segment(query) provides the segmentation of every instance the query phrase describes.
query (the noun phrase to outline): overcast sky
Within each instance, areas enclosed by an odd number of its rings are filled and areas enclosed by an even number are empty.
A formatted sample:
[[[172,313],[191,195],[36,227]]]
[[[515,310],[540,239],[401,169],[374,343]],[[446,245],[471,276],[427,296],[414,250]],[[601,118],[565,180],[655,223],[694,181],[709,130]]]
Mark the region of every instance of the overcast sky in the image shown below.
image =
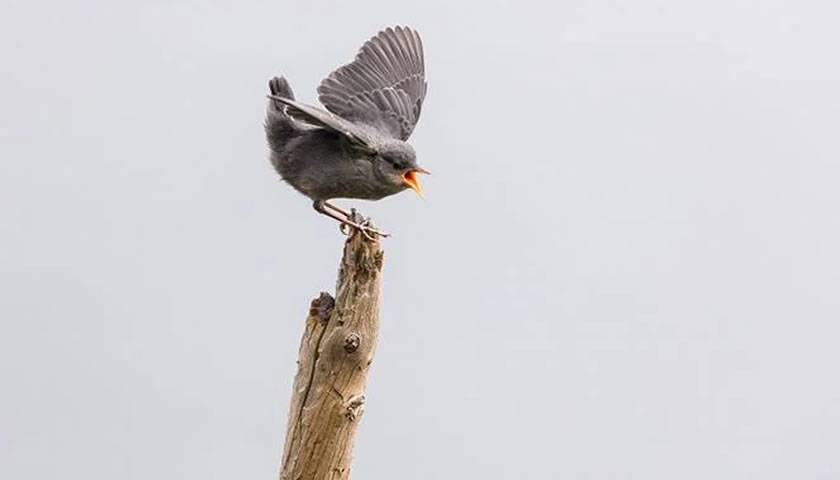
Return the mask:
[[[277,475],[300,334],[310,299],[333,286],[343,238],[333,222],[313,212],[309,201],[280,182],[269,163],[262,127],[268,78],[285,74],[301,100],[313,102],[319,79],[352,58],[361,43],[386,25],[407,24],[419,29],[425,44],[429,93],[412,142],[431,177],[424,178],[425,202],[409,191],[380,202],[342,202],[362,209],[387,231],[382,328],[353,466],[355,479],[815,479],[840,479],[840,214],[840,70],[837,2],[733,0],[455,1],[31,2],[2,0],[0,11],[0,473],[1,479],[272,479]]]

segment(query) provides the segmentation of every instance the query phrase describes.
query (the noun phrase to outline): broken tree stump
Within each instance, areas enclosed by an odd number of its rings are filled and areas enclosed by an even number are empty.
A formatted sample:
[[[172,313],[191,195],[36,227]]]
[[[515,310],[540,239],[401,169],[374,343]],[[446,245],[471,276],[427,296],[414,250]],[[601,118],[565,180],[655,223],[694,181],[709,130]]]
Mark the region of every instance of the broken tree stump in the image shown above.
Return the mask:
[[[324,291],[311,304],[299,350],[298,370],[294,381],[280,479],[285,480],[337,480],[349,478],[355,436],[364,407],[366,382],[378,338],[381,277],[383,264],[383,252],[378,240],[371,240],[354,230],[345,243],[337,280],[335,299]]]

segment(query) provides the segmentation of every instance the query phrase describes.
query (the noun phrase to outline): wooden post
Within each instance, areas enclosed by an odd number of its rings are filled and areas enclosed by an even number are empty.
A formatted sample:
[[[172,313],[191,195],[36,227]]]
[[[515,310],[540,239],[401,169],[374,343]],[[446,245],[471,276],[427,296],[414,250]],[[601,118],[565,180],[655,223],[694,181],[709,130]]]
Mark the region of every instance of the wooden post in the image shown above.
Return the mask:
[[[280,479],[285,480],[337,480],[349,478],[355,436],[364,407],[364,391],[378,336],[381,275],[383,263],[383,252],[378,240],[370,240],[354,230],[345,244],[338,275],[335,299],[323,291],[311,304],[300,346],[298,368],[293,387]]]

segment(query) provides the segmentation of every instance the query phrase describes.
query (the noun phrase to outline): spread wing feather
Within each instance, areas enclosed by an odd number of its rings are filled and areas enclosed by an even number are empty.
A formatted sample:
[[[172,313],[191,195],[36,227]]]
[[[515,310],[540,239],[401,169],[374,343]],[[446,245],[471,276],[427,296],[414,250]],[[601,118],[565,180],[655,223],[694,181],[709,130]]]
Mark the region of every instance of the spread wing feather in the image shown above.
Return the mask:
[[[330,112],[344,119],[370,126],[391,137],[406,140],[411,134],[419,118],[427,87],[424,74],[424,63],[422,42],[417,32],[407,27],[388,27],[366,42],[361,48],[354,61],[332,72],[318,87],[319,99]]]

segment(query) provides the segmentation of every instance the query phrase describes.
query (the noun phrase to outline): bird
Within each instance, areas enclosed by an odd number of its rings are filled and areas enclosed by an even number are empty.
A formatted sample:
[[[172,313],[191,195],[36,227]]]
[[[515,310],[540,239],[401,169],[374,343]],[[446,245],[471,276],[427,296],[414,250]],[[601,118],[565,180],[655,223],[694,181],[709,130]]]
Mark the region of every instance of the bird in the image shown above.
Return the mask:
[[[269,80],[269,99],[264,127],[273,167],[284,181],[311,200],[316,211],[340,222],[340,230],[345,233],[347,228],[356,228],[370,239],[388,234],[372,226],[370,219],[359,216],[354,208],[349,212],[330,201],[336,198],[378,200],[409,189],[424,197],[418,175],[431,173],[418,165],[416,151],[407,141],[418,122],[427,89],[422,41],[417,31],[409,27],[397,26],[383,29],[364,43],[353,60],[330,73],[317,88],[318,98],[324,109],[297,101],[289,83],[282,75]]]

